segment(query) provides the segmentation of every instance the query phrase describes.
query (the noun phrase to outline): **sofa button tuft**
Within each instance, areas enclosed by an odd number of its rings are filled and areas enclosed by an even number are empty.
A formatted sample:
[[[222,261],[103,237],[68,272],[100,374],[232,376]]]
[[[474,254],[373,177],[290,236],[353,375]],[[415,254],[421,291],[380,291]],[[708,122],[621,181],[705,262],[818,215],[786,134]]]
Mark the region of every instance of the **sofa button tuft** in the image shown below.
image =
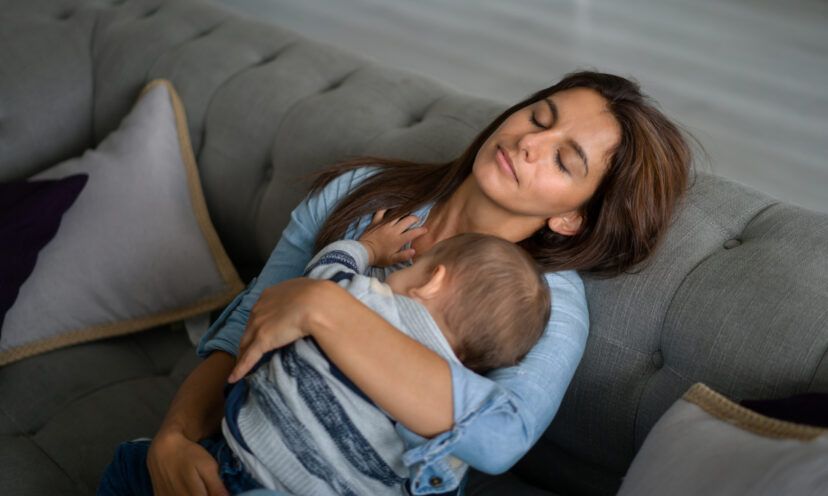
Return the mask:
[[[737,247],[741,245],[742,241],[734,238],[735,239],[730,239],[726,241],[725,240],[724,246],[723,244],[724,249],[731,249]]]
[[[661,350],[656,350],[651,356],[651,361],[653,365],[656,369],[661,369],[664,365],[664,359]]]

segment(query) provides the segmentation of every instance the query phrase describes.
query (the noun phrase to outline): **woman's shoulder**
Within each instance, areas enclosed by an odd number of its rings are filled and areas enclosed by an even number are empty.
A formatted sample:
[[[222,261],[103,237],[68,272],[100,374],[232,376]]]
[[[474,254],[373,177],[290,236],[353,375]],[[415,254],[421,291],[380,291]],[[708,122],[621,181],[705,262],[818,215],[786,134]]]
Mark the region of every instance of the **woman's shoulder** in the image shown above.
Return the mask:
[[[575,269],[555,272],[549,272],[545,274],[550,290],[552,304],[550,322],[561,324],[552,326],[571,336],[580,336],[583,341],[588,333],[589,325],[589,311],[583,281]]]
[[[366,165],[360,167],[345,171],[331,181],[328,186],[338,194],[346,193],[358,186],[365,180],[381,170],[381,167],[376,165]]]
[[[322,217],[327,216],[334,207],[365,180],[372,175],[381,169],[377,166],[365,166],[348,170],[331,179],[326,185],[319,190],[308,195],[305,200],[310,208],[315,211]]]
[[[582,278],[576,270],[562,270],[564,271],[546,272],[544,275],[551,289],[557,288],[566,290],[585,296],[585,290]]]

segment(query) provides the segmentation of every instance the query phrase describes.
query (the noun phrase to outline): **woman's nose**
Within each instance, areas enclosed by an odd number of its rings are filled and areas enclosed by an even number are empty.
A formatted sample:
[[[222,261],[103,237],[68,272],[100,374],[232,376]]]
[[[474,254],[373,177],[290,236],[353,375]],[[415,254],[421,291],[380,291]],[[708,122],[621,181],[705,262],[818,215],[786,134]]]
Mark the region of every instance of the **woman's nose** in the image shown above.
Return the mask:
[[[518,142],[518,150],[523,159],[528,162],[534,162],[543,158],[547,154],[551,155],[558,145],[559,137],[553,130],[537,130],[539,131],[525,133]]]

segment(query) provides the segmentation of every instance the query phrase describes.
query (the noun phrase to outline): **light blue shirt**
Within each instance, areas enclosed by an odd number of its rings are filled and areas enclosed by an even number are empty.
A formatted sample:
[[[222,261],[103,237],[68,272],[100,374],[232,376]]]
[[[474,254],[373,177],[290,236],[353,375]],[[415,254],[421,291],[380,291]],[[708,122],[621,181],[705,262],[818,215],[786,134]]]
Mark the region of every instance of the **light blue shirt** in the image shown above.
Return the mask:
[[[497,474],[507,471],[530,449],[552,422],[584,351],[589,327],[588,310],[583,283],[576,271],[562,271],[546,274],[552,297],[551,318],[541,339],[518,365],[492,370],[483,377],[457,363],[450,363],[455,427],[428,440],[398,424],[397,430],[407,445],[403,461],[410,467],[414,495],[442,493],[458,487],[461,473],[451,459],[457,457],[483,473]],[[305,198],[291,213],[291,219],[261,272],[225,309],[204,335],[197,348],[198,355],[205,358],[211,351],[222,350],[235,356],[251,310],[264,289],[285,280],[302,276],[304,268],[314,254],[313,246],[319,229],[340,200],[377,168],[366,167],[340,175],[318,193]],[[347,229],[345,239],[357,239],[370,223],[371,215],[366,215]],[[413,214],[419,218],[417,226],[424,222],[433,204],[427,204]],[[404,266],[399,264],[389,270]]]

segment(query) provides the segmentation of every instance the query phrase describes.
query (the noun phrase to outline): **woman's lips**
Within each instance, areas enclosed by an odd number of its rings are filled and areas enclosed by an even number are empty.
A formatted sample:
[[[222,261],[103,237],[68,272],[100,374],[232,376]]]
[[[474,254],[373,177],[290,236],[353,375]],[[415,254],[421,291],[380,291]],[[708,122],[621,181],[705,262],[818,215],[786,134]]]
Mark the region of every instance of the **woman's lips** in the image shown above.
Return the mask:
[[[515,169],[510,159],[503,149],[498,146],[496,156],[498,162],[500,166],[506,173],[510,173],[519,185],[519,181]]]

